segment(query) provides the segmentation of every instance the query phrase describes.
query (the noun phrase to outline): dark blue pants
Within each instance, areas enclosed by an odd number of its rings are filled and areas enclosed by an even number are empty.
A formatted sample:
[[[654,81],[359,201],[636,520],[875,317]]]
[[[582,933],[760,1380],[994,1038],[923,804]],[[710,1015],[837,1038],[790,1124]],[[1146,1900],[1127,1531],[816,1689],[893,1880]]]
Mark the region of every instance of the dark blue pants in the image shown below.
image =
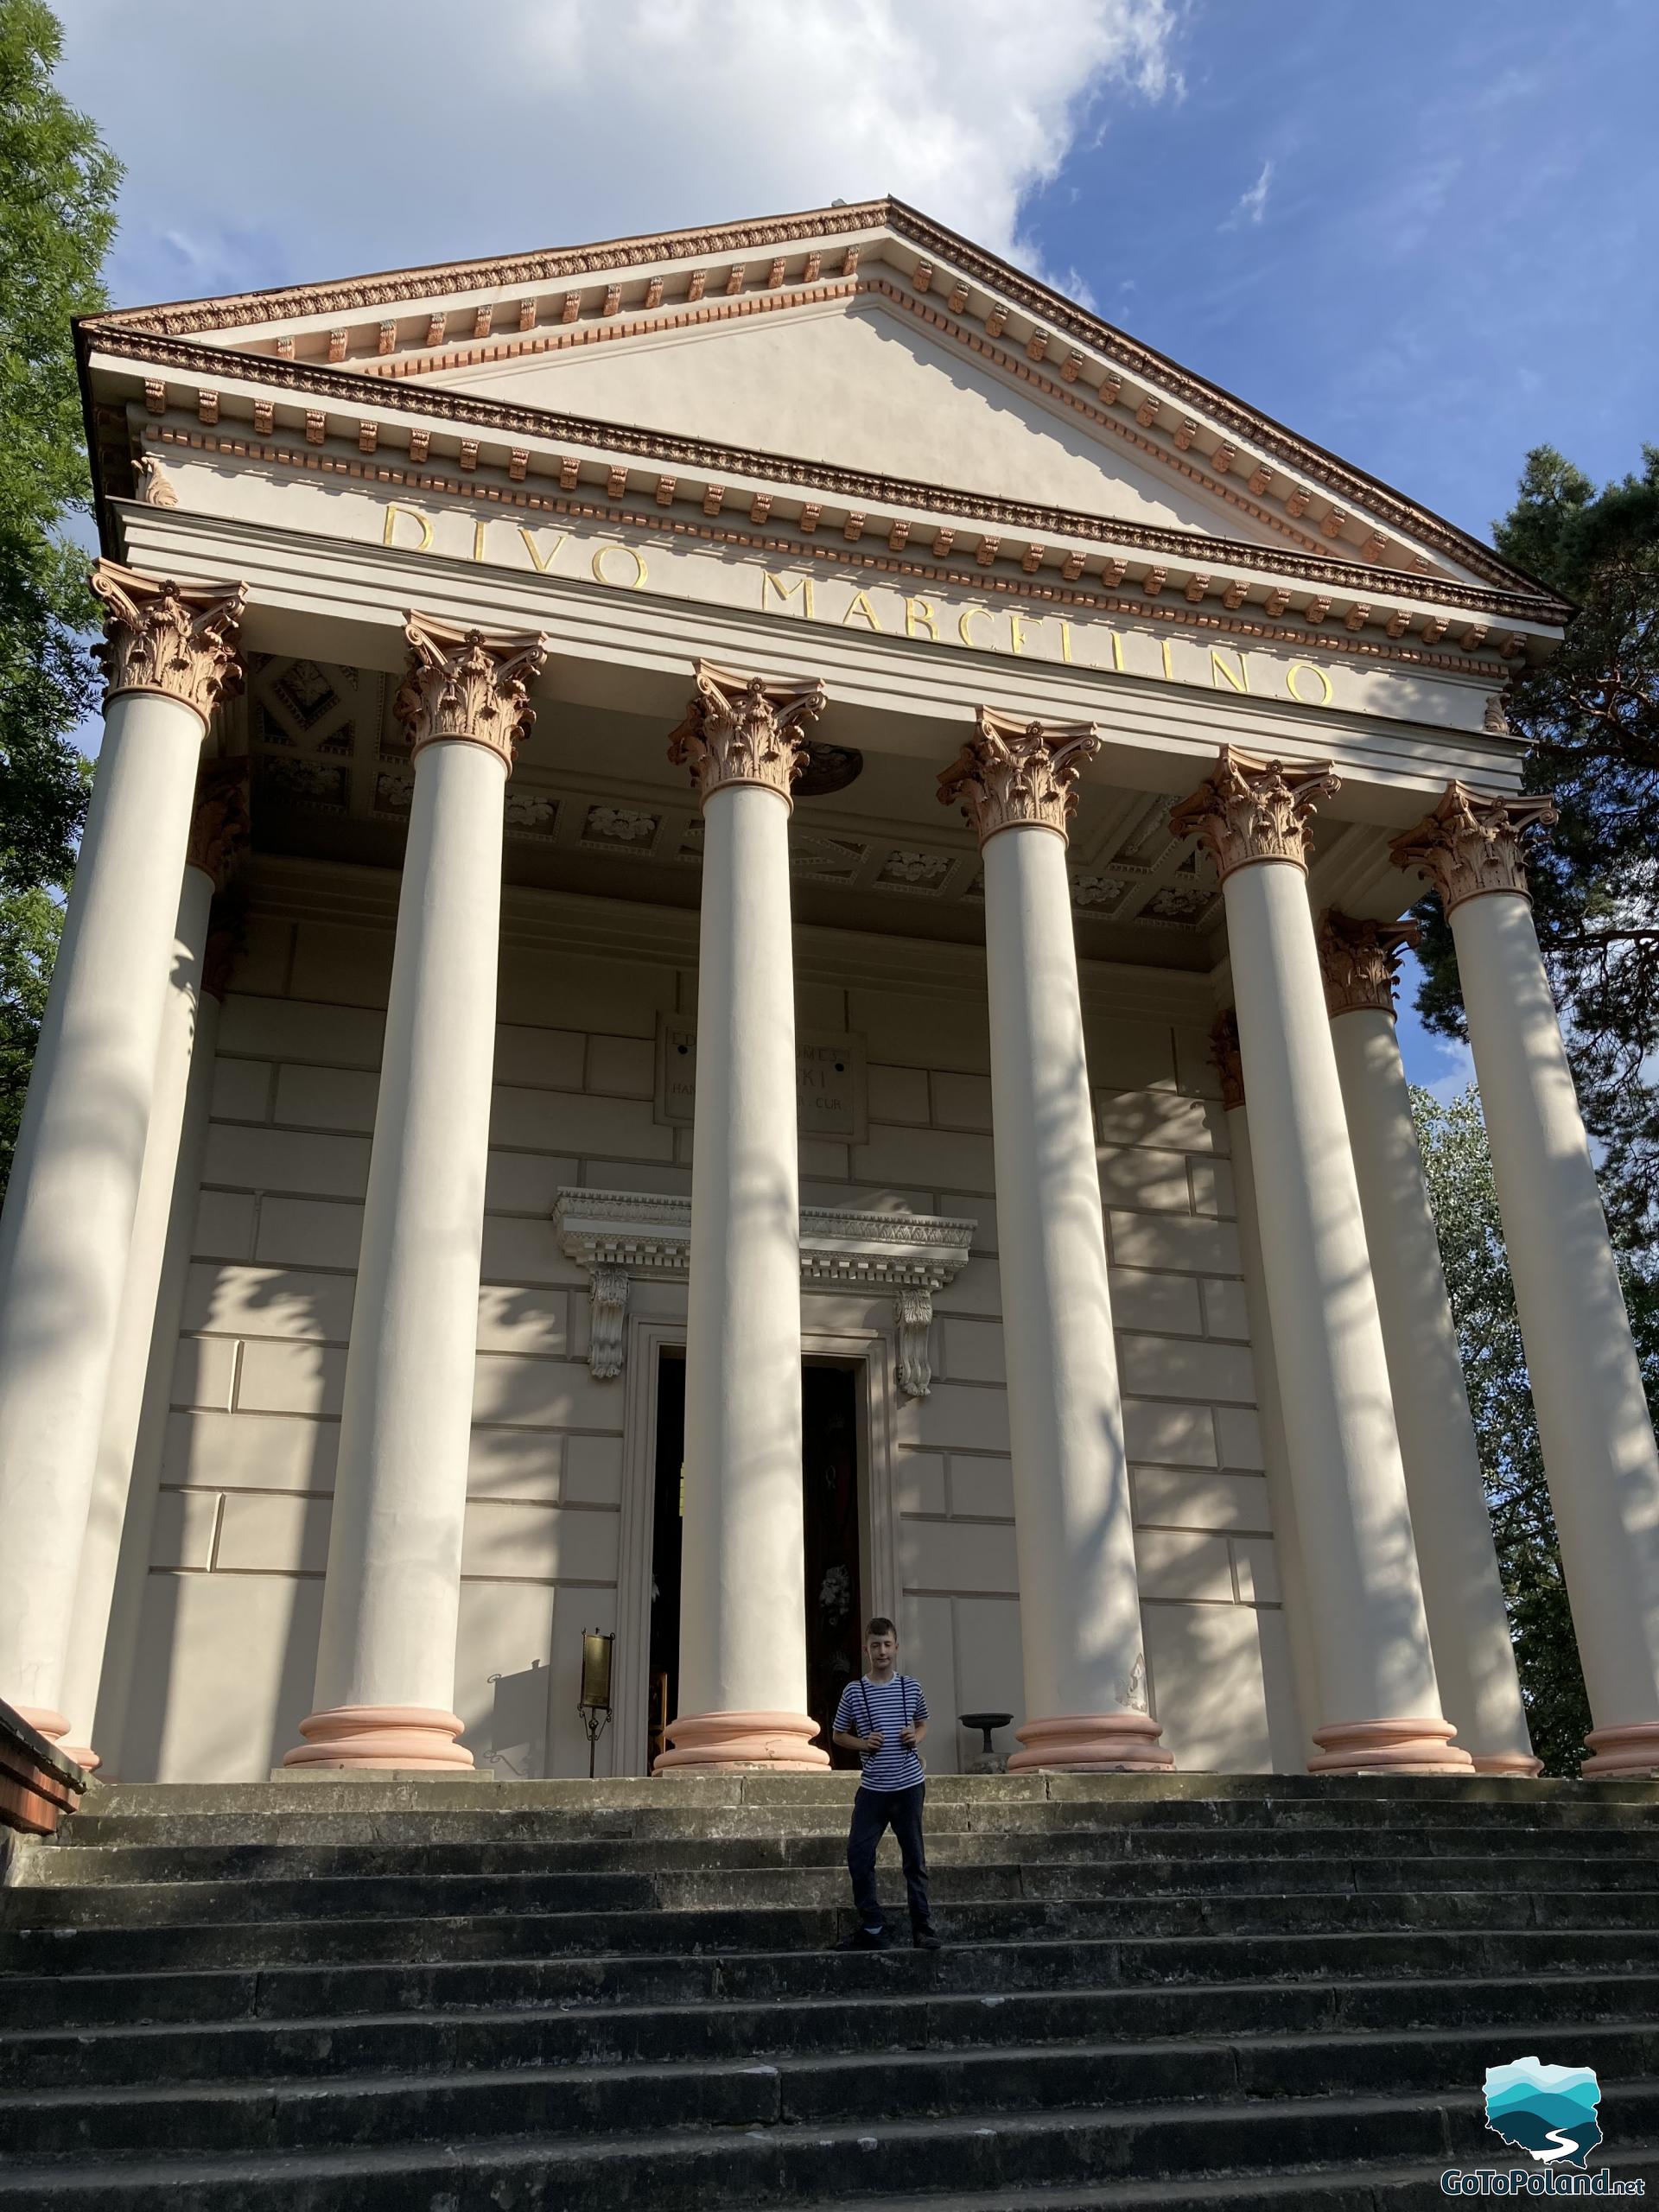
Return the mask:
[[[882,1910],[877,1897],[874,1871],[878,1843],[885,1829],[891,1826],[900,1851],[912,1932],[929,1926],[930,1916],[923,1829],[925,1782],[906,1789],[887,1791],[859,1789],[855,1797],[847,1855],[855,1901],[863,1928],[873,1930],[883,1926]]]

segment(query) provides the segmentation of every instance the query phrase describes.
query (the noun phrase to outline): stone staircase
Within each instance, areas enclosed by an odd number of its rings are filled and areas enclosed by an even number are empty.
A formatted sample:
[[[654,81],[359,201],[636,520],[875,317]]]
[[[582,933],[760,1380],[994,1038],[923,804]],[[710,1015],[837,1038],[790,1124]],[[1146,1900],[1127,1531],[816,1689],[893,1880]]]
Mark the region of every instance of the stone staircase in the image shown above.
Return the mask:
[[[910,1949],[895,1859],[882,1863],[901,1948],[877,1956],[827,1948],[850,1924],[843,1859],[849,1777],[619,1783],[388,1780],[93,1788],[56,1840],[24,1847],[0,1896],[0,2206],[154,2212],[700,2212],[705,2208],[1176,2207],[1385,2212],[1440,2204],[1446,2166],[1531,2164],[1482,2128],[1485,2067],[1525,2055],[1598,2069],[1605,2143],[1591,2162],[1659,2183],[1659,1785],[1193,1777],[941,1777],[929,1786],[930,1858],[943,1952]]]

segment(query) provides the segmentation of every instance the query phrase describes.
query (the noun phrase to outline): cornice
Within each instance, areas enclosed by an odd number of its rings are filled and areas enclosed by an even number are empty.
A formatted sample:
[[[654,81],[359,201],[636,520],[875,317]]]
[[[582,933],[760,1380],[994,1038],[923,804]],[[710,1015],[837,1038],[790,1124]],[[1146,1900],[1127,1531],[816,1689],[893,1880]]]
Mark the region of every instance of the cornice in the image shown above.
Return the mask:
[[[311,317],[426,299],[439,294],[539,284],[653,262],[753,252],[771,246],[878,228],[888,224],[896,204],[884,199],[723,225],[671,231],[477,261],[432,264],[366,275],[363,277],[116,310],[94,319],[100,327],[119,325],[175,334],[236,327],[287,318]]]
[[[378,454],[372,459],[214,430],[163,428],[150,432],[161,444],[362,482],[386,490],[474,501],[493,512],[584,522],[773,556],[791,567],[839,568],[859,575],[1032,601],[1044,607],[1276,644],[1330,658],[1382,661],[1478,679],[1497,692],[1509,677],[1505,664],[1476,658],[1465,650],[1438,652],[1408,630],[1398,640],[1357,635],[1345,626],[1313,629],[1298,612],[1288,620],[1270,616],[1262,604],[1242,600],[1235,612],[1193,603],[1177,587],[1167,598],[1103,589],[1097,578],[1084,577],[1082,588],[1046,577],[902,556],[852,543],[788,537],[671,509],[696,509],[696,497],[639,510],[595,496],[590,499],[423,467],[399,468]],[[1491,613],[1480,588],[1448,586],[1442,602]],[[1197,556],[1182,550],[1183,560],[1214,559],[1217,541],[1198,540]]]
[[[1054,333],[1080,340],[1116,368],[1205,414],[1211,424],[1231,430],[1306,474],[1334,499],[1355,501],[1372,516],[1510,588],[1530,581],[1455,525],[1129,335],[901,201],[889,198],[728,225],[671,231],[519,256],[385,272],[349,280],[114,311],[79,326],[86,333],[137,331],[173,337],[289,318],[310,318],[480,289],[532,286],[647,264],[753,253],[770,248],[885,230],[925,257],[937,255],[956,270]]]
[[[366,410],[450,423],[704,471],[713,481],[737,475],[830,494],[855,511],[869,503],[1103,545],[1131,547],[1202,563],[1248,569],[1328,585],[1363,602],[1380,596],[1457,607],[1558,628],[1571,610],[1560,600],[1191,531],[1166,529],[979,493],[583,416],[397,382],[346,369],[246,353],[134,330],[85,325],[89,344],[123,360],[333,400],[343,412]],[[665,477],[670,499],[691,496]]]

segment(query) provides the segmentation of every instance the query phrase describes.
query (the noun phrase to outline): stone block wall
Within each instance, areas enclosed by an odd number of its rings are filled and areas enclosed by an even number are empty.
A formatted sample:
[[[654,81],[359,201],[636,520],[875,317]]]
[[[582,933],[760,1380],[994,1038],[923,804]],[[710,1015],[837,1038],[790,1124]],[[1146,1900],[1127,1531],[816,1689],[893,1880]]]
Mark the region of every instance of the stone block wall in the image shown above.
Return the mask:
[[[124,1779],[262,1776],[292,1741],[310,1696],[340,1399],[391,947],[390,930],[258,915],[224,1012],[128,1737],[118,1755]],[[470,1747],[503,1773],[585,1773],[588,1749],[575,1715],[581,1631],[615,1627],[623,1482],[650,1479],[649,1450],[626,1450],[630,1389],[589,1373],[587,1278],[560,1251],[550,1212],[560,1185],[689,1192],[690,1131],[663,1126],[652,1110],[658,1015],[695,1010],[694,966],[509,945],[503,957],[457,1688]],[[1225,1131],[1201,1028],[1096,1014],[1089,1026],[1154,1703],[1182,1766],[1246,1770],[1299,1764],[1243,1312]],[[953,1716],[984,1706],[1021,1713],[1017,1581],[1001,1356],[988,1051],[982,1003],[970,993],[904,988],[905,952],[895,942],[893,988],[823,982],[823,932],[813,977],[799,987],[801,1029],[861,1036],[868,1064],[866,1141],[803,1141],[805,1202],[967,1216],[977,1224],[971,1264],[936,1301],[930,1396],[889,1395],[893,1557],[906,1669],[925,1680],[936,1716],[929,1764],[948,1772],[976,1747]],[[890,1331],[889,1303],[839,1295],[806,1300],[807,1329]],[[684,1309],[681,1288],[647,1288],[635,1309],[671,1323]]]

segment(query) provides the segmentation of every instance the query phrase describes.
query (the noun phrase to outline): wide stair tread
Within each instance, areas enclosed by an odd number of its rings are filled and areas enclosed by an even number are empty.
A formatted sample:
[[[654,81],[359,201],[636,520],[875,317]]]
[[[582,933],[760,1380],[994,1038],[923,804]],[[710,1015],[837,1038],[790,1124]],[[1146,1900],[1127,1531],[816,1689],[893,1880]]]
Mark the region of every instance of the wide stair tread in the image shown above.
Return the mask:
[[[0,2172],[0,2205],[128,2212],[1421,2212],[1448,2164],[1514,2160],[1484,2128],[1484,2069],[1523,2053],[1598,2069],[1606,2162],[1620,2177],[1659,2177],[1659,1790],[1648,1786],[1328,1784],[1312,1778],[1016,1779],[930,1788],[930,1842],[944,1952],[894,1951],[845,1955],[844,1787],[749,1779],[678,1795],[652,1785],[322,1784],[314,1789],[94,1789],[60,1844],[33,1849],[0,1904],[0,2143],[29,2156]],[[884,1853],[880,1888],[898,1904],[897,1869]]]
[[[1249,2179],[1265,2192],[1389,2186],[1409,2192],[1398,2197],[1310,2196],[1325,2211],[1414,2210],[1445,2167],[1484,2158],[1478,2094],[1439,2093],[1427,2104],[1375,2095],[1093,2107],[1058,2107],[1034,2113],[985,2110],[976,2115],[650,2130],[649,2134],[522,2135],[505,2140],[317,2148],[277,2156],[241,2153],[47,2160],[0,2172],[0,2204],[81,2204],[114,2212],[299,2212],[340,2205],[358,2212],[612,2212],[619,2206],[685,2212],[693,2207],[842,2207],[913,2203],[923,2212],[979,2203],[996,2207],[1131,2202],[1225,2202]],[[1616,2154],[1622,2176],[1659,2175],[1655,2151],[1626,2143]],[[1659,2088],[1643,2082],[1624,2090],[1620,2104],[1659,2110]],[[1235,2163],[1254,2135],[1264,2157],[1252,2173]],[[1077,2168],[1090,2162],[1116,2165],[1112,2179]]]

